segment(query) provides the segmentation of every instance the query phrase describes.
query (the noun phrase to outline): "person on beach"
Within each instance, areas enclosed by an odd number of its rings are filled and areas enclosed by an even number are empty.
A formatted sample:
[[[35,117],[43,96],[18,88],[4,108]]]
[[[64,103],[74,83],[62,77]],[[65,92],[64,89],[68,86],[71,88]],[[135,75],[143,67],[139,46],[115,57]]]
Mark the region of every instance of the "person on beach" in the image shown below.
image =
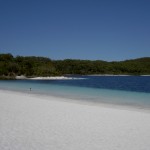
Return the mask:
[[[30,90],[31,92],[31,87]]]

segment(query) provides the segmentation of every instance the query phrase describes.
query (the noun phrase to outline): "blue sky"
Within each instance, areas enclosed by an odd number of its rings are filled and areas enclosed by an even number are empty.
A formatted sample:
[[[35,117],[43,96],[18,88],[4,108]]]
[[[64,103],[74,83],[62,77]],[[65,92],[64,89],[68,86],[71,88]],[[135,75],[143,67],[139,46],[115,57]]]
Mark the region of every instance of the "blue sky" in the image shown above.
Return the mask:
[[[54,59],[68,59],[66,58],[77,59],[104,60],[111,61],[122,60],[141,57],[150,57],[150,0],[0,0],[0,53],[11,53],[16,56],[17,55],[29,56],[33,55],[38,56],[45,56]]]

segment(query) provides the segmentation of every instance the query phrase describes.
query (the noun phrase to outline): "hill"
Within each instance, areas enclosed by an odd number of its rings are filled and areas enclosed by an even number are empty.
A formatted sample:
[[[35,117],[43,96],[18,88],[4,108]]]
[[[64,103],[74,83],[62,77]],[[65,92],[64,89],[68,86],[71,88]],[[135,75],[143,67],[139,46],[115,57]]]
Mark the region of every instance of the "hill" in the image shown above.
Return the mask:
[[[29,77],[34,76],[53,76],[71,74],[87,75],[88,74],[109,74],[122,75],[126,74],[133,75],[150,75],[150,57],[140,58],[130,60],[120,61],[116,61],[110,62],[99,60],[94,61],[90,60],[76,60],[72,59],[60,60],[52,60],[49,58],[43,57],[27,56],[29,57],[19,56],[15,57],[11,54],[0,54],[0,75],[1,79],[4,78],[12,78],[18,75],[24,75]]]

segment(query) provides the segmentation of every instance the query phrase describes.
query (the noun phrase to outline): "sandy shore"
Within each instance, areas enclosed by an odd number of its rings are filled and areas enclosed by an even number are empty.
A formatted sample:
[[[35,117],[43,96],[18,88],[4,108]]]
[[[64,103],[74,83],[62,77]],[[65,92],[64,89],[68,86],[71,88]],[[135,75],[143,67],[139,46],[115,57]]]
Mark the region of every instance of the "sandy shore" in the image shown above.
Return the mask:
[[[77,77],[79,78],[72,77],[58,76],[52,77],[54,76],[50,77],[38,77],[28,78],[22,75],[23,76],[16,76],[16,80],[17,79],[21,80],[19,79],[33,80],[71,80],[75,79],[73,80],[78,79],[84,79],[86,78],[81,78]]]
[[[150,150],[150,113],[142,111],[120,109],[116,108],[112,108],[101,106],[80,104],[71,102],[58,98],[51,97],[47,98],[34,95],[5,91],[0,90],[0,150]]]

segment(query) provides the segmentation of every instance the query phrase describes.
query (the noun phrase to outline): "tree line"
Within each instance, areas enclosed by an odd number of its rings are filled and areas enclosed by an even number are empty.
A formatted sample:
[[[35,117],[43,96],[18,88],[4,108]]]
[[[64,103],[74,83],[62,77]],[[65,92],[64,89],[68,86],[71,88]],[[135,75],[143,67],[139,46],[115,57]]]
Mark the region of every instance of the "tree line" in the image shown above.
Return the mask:
[[[12,78],[18,75],[24,75],[28,77],[39,76],[54,76],[70,74],[86,75],[99,74],[109,74],[122,75],[126,74],[133,75],[146,75],[150,74],[150,57],[147,57],[130,60],[120,61],[116,61],[110,62],[99,60],[91,61],[93,60],[76,60],[72,59],[58,60],[52,60],[49,58],[44,57],[26,56],[17,56],[15,57],[11,54],[0,54],[0,77],[3,78]]]

